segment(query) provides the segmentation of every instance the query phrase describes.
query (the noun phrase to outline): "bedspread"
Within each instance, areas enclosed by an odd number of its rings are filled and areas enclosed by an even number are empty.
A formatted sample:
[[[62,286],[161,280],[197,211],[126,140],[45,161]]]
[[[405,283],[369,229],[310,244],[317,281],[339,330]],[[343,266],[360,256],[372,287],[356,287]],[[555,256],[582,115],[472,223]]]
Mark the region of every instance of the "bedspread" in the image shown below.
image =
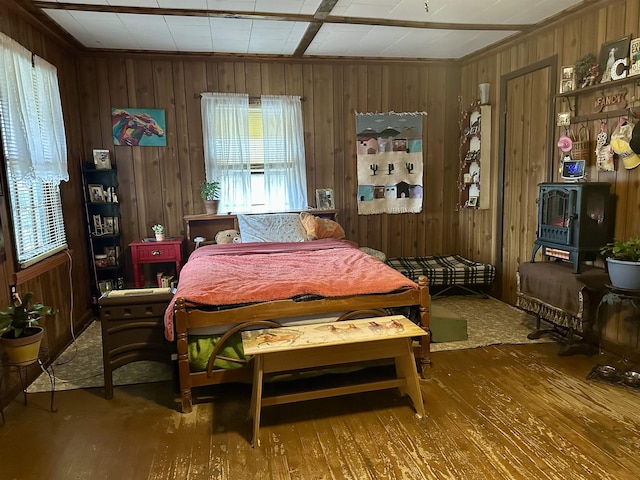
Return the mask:
[[[355,243],[341,240],[324,239],[311,242],[276,243],[266,242],[239,244],[211,245],[195,250],[181,271],[177,291],[165,314],[165,336],[169,341],[173,341],[173,311],[175,299],[181,297],[191,303],[201,305],[232,305],[263,302],[293,298],[302,295],[316,295],[322,297],[340,297],[365,294],[387,293],[404,289],[418,289],[418,285],[400,273],[358,249]]]

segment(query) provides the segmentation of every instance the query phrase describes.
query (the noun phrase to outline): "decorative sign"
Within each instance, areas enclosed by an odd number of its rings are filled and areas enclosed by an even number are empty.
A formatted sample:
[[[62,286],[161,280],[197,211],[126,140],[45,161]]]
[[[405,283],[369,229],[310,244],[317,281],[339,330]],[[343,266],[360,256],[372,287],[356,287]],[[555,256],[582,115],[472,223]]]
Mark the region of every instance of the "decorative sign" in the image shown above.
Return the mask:
[[[628,58],[624,58],[615,61],[611,69],[611,80],[617,80],[621,79],[626,78],[627,74]],[[619,65],[623,65],[625,68],[622,69],[622,73],[618,73]]]
[[[606,95],[603,94],[595,99],[594,108],[594,112],[601,112],[606,107],[615,105],[619,108],[622,109],[627,107],[627,101],[626,99],[627,91],[625,88],[622,92]]]

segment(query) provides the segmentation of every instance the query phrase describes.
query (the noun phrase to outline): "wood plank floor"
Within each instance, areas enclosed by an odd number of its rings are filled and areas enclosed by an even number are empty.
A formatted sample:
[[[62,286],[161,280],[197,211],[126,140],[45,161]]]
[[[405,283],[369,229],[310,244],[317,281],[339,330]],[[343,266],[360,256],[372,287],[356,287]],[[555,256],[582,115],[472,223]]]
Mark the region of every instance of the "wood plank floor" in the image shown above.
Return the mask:
[[[391,391],[379,392],[265,408],[261,430],[262,448],[250,448],[251,425],[247,419],[250,392],[247,385],[211,389],[212,401],[197,404],[191,414],[179,414],[175,386],[170,382],[116,388],[114,400],[105,400],[101,389],[56,392],[57,413],[48,412],[48,393],[29,394],[27,407],[21,403],[21,397],[5,410],[6,424],[0,428],[0,479],[119,479],[475,479],[636,479],[640,470],[640,393],[585,379],[595,363],[613,363],[616,359],[603,356],[557,357],[557,343],[517,346],[502,346],[434,353],[431,378],[422,382],[427,417],[418,421],[407,401]]]

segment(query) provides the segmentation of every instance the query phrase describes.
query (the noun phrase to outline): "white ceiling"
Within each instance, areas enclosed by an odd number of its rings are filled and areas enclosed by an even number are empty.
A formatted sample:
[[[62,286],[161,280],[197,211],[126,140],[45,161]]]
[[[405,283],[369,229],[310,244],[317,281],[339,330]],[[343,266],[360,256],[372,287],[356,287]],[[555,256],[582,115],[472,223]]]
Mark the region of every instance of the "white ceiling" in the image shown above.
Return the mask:
[[[475,52],[586,2],[586,0],[428,0],[428,10],[424,1],[416,0],[23,0],[40,9],[60,27],[84,46],[91,49],[167,52],[172,53],[185,52],[254,55],[439,59],[457,59]]]

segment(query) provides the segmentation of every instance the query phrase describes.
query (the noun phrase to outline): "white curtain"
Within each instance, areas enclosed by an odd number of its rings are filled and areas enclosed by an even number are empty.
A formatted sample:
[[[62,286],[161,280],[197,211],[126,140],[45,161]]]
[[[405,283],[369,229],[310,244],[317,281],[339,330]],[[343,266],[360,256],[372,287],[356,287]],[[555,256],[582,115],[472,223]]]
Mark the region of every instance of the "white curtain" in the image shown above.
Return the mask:
[[[0,122],[3,132],[3,147],[7,165],[14,179],[30,184],[35,180],[57,184],[62,180],[68,181],[66,140],[56,68],[52,65],[38,57],[4,34],[0,34]]]
[[[308,208],[307,197],[304,140],[301,103],[300,97],[263,95],[261,101],[263,124],[265,187],[265,196],[268,200],[270,209],[274,211],[303,210]]]
[[[245,94],[203,93],[201,99],[205,166],[207,181],[219,181],[221,188],[219,212],[247,212],[251,210],[251,180],[249,146],[248,121],[249,97]]]

